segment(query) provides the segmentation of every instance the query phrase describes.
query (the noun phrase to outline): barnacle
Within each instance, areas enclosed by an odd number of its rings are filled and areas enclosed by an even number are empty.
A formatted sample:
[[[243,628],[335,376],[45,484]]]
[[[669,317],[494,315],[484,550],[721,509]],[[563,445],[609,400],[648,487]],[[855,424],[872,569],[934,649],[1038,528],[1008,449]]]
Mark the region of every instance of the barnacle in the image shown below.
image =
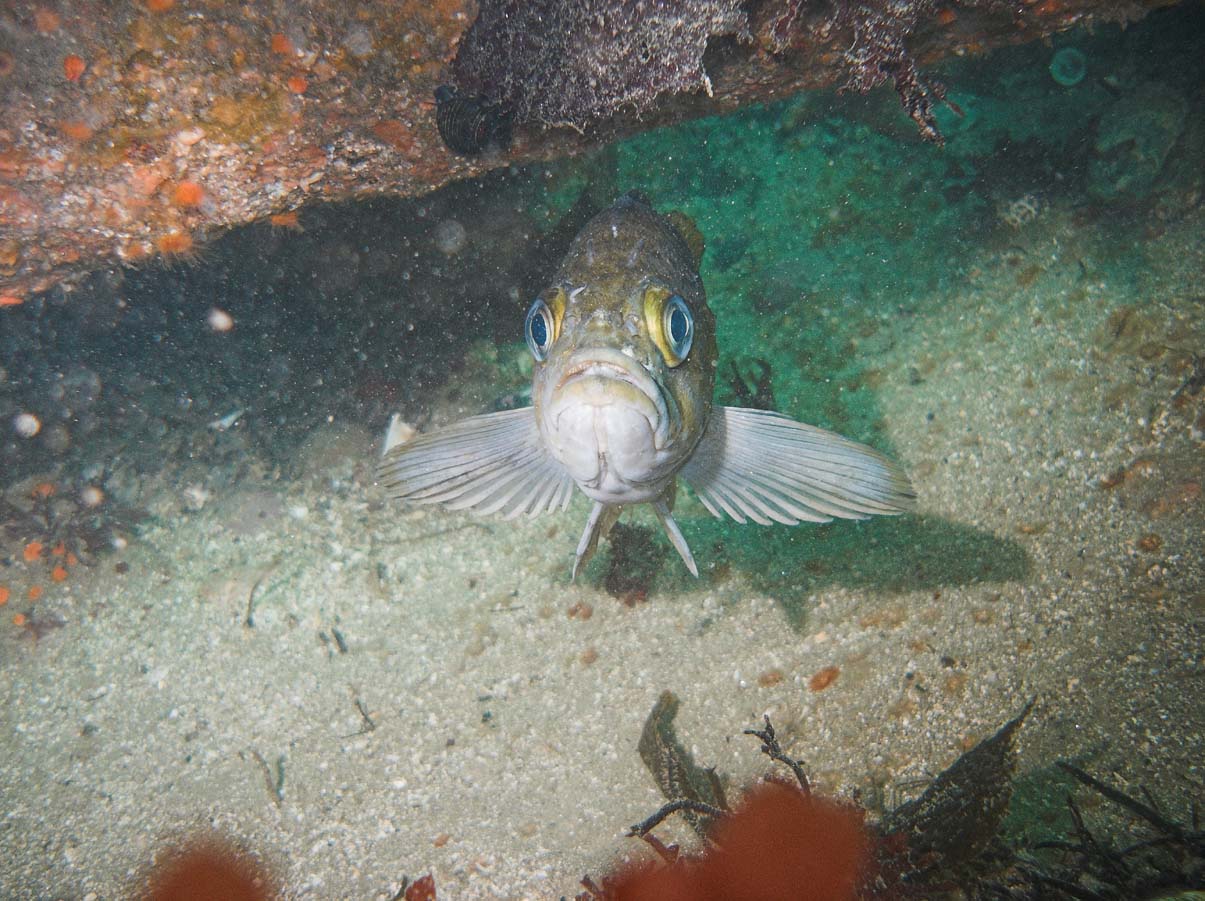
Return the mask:
[[[444,85],[435,90],[437,126],[441,137],[450,150],[466,155],[476,155],[488,149],[504,150],[510,144],[512,112],[506,105],[493,103],[480,96],[464,96],[450,86]]]

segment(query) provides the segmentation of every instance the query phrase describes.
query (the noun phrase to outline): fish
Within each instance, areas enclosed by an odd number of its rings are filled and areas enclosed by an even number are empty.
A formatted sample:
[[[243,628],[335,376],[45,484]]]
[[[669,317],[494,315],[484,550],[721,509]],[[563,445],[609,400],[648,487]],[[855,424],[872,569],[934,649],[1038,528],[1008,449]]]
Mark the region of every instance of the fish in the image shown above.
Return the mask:
[[[390,495],[403,501],[514,518],[566,510],[578,490],[594,502],[575,552],[571,580],[581,571],[626,507],[648,503],[689,572],[698,577],[698,567],[672,511],[679,479],[689,485],[710,515],[742,523],[793,525],[906,513],[915,507],[916,495],[901,465],[868,446],[772,411],[714,404],[717,363],[716,322],[700,274],[704,239],[687,216],[658,213],[643,194],[628,192],[590,220],[576,236],[550,283],[531,302],[523,323],[524,336],[533,360],[532,405],[469,417],[390,448],[379,465],[378,480]]]

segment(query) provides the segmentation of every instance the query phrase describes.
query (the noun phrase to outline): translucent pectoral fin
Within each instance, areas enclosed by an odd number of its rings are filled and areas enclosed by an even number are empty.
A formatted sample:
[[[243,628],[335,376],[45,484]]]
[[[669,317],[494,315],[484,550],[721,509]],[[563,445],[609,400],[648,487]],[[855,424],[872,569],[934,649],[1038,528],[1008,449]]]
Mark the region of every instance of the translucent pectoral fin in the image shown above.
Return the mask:
[[[730,407],[714,407],[703,438],[680,474],[690,484],[709,511],[719,519],[726,515],[739,522],[797,524],[802,521],[827,522],[834,518],[862,519],[875,514],[898,514],[913,509],[916,497],[905,473],[898,464],[869,447],[820,428],[800,423],[774,412]]]
[[[531,407],[472,417],[420,436],[390,449],[379,466],[378,479],[396,498],[416,503],[438,503],[452,509],[501,514],[508,519],[524,514],[532,516],[567,507],[575,484],[567,472],[545,449]]]

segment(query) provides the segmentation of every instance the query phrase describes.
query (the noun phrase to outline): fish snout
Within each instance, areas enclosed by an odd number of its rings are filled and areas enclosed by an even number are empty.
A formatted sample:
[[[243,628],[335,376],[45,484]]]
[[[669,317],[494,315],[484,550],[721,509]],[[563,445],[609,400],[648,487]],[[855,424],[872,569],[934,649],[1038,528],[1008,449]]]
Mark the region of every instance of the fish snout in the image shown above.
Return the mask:
[[[577,349],[564,362],[555,377],[550,394],[550,413],[554,408],[559,415],[572,408],[624,408],[632,415],[639,415],[645,419],[656,450],[663,450],[673,430],[673,400],[651,372],[636,358],[613,346],[591,346]]]

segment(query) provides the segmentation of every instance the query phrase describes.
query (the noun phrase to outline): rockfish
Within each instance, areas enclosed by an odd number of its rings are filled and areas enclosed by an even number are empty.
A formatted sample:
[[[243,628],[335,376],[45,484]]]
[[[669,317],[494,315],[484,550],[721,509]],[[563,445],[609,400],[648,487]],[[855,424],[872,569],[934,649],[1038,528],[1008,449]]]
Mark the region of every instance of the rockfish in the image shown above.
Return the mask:
[[[671,512],[679,476],[692,487],[703,505],[716,517],[760,524],[818,522],[906,512],[916,500],[908,478],[898,465],[872,448],[773,412],[712,405],[717,357],[715,325],[699,272],[703,240],[686,216],[657,214],[643,197],[631,192],[589,221],[574,240],[552,283],[538,295],[527,311],[523,329],[534,363],[532,406],[471,417],[388,449],[380,467],[380,480],[396,498],[513,518],[566,509],[576,488],[595,502],[576,551],[572,575],[578,574],[626,505],[649,503],[688,569],[697,576],[696,563]]]

